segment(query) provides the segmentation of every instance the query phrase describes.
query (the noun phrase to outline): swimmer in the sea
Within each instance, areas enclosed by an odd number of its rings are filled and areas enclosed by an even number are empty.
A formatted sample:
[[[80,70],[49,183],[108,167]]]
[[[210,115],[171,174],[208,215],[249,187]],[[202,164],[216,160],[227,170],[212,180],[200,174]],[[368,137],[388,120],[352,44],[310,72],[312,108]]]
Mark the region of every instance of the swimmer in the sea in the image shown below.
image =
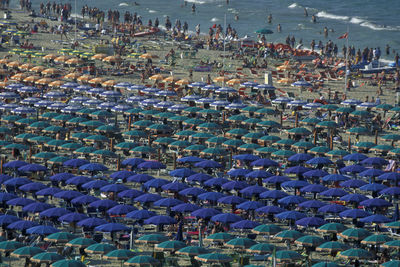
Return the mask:
[[[238,14],[237,15],[236,13],[234,18],[237,22],[239,19],[239,18]]]
[[[316,16],[314,15],[312,15],[312,22],[315,23],[316,23]]]
[[[304,8],[304,16],[307,17],[308,17],[308,12],[306,8]]]
[[[269,16],[267,18],[269,24],[273,23],[272,22],[272,14],[269,14]]]
[[[194,3],[193,2],[192,8],[192,12],[195,13],[196,11],[196,7]]]
[[[139,3],[135,2],[134,3],[135,6],[139,6]]]

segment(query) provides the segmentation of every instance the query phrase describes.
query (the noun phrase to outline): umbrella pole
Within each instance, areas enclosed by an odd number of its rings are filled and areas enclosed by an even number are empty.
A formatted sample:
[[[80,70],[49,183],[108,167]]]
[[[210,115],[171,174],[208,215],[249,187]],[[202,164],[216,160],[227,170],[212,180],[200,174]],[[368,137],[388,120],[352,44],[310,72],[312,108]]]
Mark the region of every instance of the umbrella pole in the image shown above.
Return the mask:
[[[131,127],[132,119],[132,115],[129,115],[128,124],[128,131],[130,131]]]
[[[351,152],[351,138],[349,135],[348,142],[348,151]]]
[[[375,145],[378,145],[378,130],[375,130]]]

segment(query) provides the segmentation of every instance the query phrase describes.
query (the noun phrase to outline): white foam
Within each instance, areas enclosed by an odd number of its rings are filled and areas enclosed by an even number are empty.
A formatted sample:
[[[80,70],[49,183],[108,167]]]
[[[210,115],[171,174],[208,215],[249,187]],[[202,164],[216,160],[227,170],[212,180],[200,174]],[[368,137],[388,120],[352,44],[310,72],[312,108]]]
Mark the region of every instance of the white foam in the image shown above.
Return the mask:
[[[393,60],[385,59],[380,58],[379,61],[381,64],[379,65],[382,65],[387,66],[387,65],[395,63]]]
[[[317,18],[318,17],[326,18],[336,20],[348,20],[351,19],[347,16],[341,16],[325,12],[326,11],[321,11],[316,14]]]
[[[366,20],[364,20],[358,17],[353,17],[350,19],[350,23],[356,24],[360,24]]]
[[[203,4],[209,4],[215,2],[220,2],[223,0],[185,0],[188,2],[202,5]]]
[[[155,10],[151,10],[151,9],[147,11],[150,13],[157,13],[157,11]]]
[[[369,28],[370,29],[377,31],[400,31],[400,26],[392,26],[378,25],[371,22],[365,21],[360,24],[360,26]]]
[[[72,18],[76,18],[74,17],[81,19],[83,19],[83,16],[79,14],[71,13],[70,17]]]
[[[220,20],[218,18],[214,17],[209,21],[213,22],[217,22]]]
[[[296,3],[292,3],[292,4],[287,7],[293,9],[300,6]]]
[[[129,6],[129,4],[125,2],[123,2],[118,5],[120,6]]]

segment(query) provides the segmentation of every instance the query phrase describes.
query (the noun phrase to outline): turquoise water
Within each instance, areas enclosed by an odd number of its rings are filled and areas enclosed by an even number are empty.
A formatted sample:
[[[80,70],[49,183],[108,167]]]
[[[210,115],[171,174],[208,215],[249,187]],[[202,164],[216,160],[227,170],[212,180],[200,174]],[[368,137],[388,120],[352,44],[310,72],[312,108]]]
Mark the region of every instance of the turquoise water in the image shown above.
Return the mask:
[[[400,8],[400,1],[396,0],[373,1],[369,0],[306,0],[297,2],[284,0],[230,0],[228,5],[225,0],[189,0],[185,7],[183,0],[136,0],[139,6],[133,5],[134,1],[120,0],[101,0],[97,1],[89,0],[78,0],[78,11],[82,5],[95,6],[105,10],[118,8],[122,13],[126,11],[135,12],[141,15],[145,24],[150,17],[153,21],[157,16],[160,20],[160,24],[164,25],[164,18],[168,15],[173,23],[178,19],[189,22],[189,29],[193,31],[196,24],[200,24],[202,33],[207,33],[209,27],[215,23],[224,25],[224,18],[226,14],[226,22],[236,29],[240,36],[248,35],[255,36],[254,31],[264,27],[270,28],[275,33],[267,36],[269,41],[278,42],[283,42],[288,35],[294,35],[296,40],[303,39],[303,43],[307,48],[312,39],[325,42],[330,39],[339,44],[339,51],[346,41],[336,39],[349,29],[349,43],[357,47],[380,47],[382,51],[388,43],[392,49],[400,51],[400,21],[398,12]],[[324,38],[323,33],[324,26],[335,31],[329,33],[328,38]],[[273,18],[272,24],[267,24],[267,17],[271,13]],[[282,32],[277,34],[276,30],[278,23],[282,25]],[[311,23],[311,17],[314,13],[317,18],[317,23]],[[196,4],[196,12],[192,14],[191,9],[192,2]],[[308,11],[309,17],[304,17],[304,6]],[[239,20],[235,22],[235,14],[239,15]],[[387,59],[393,59],[393,53]],[[38,5],[39,1],[33,4]]]

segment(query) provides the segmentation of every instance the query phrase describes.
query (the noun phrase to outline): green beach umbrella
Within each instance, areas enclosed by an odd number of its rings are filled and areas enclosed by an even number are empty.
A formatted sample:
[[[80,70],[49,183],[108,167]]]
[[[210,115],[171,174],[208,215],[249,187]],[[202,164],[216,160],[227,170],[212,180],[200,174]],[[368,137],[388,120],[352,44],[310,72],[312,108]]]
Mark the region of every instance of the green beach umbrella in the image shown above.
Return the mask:
[[[369,112],[365,110],[355,110],[357,111],[352,111],[354,112],[350,113],[350,116],[355,117],[369,117],[373,115]]]
[[[245,144],[244,141],[237,139],[232,139],[225,141],[222,145],[227,147],[231,147],[235,148],[240,146],[244,144]]]
[[[310,149],[314,147],[315,145],[313,143],[305,141],[299,141],[301,142],[297,142],[292,145],[293,148],[308,149]]]
[[[207,115],[211,115],[220,114],[221,112],[217,110],[211,109],[203,109],[198,111],[197,112],[197,113]]]
[[[63,132],[67,131],[67,129],[63,127],[59,126],[53,126],[55,125],[47,127],[42,130],[43,132],[54,133]]]
[[[327,262],[319,262],[311,266],[312,267],[339,267],[341,266],[333,262],[329,262],[325,261]]]
[[[162,112],[156,110],[150,109],[152,110],[144,110],[138,113],[144,116],[152,116]]]
[[[201,151],[201,154],[215,156],[223,156],[227,155],[227,151],[224,149],[216,147],[212,147],[214,148],[207,148]]]
[[[50,265],[52,267],[83,267],[87,266],[82,262],[77,260],[60,260],[55,262]]]
[[[20,144],[13,143],[11,144],[5,145],[4,148],[7,149],[13,149],[24,150],[28,150],[29,148],[30,147]]]
[[[400,240],[393,240],[391,241],[386,242],[381,246],[384,248],[389,248],[400,249]]]
[[[158,113],[153,116],[156,118],[166,118],[166,119],[176,116],[176,114],[171,112],[160,112],[162,113]],[[184,118],[188,119],[190,118],[186,117]]]
[[[6,146],[12,144],[11,142],[3,140],[0,140],[0,148],[2,146]]]
[[[90,120],[88,121],[87,121],[79,123],[79,125],[83,126],[88,127],[96,128],[101,126],[105,124],[104,123],[97,120]]]
[[[260,109],[258,108],[260,107],[252,106],[248,106],[242,109],[241,110],[241,111],[246,112],[255,112]]]
[[[66,242],[66,246],[77,247],[82,247],[84,248],[97,243],[97,242],[92,239],[88,238],[78,238],[71,240],[67,243]]]
[[[17,120],[15,123],[15,124],[20,125],[30,125],[35,122],[37,122],[37,120],[35,119],[29,118],[25,118],[23,119]],[[7,132],[2,132],[5,133],[9,133]],[[4,128],[6,127],[1,127]],[[6,129],[8,129],[7,127]]]
[[[248,249],[247,250],[248,253],[267,254],[273,252],[275,246],[267,243],[259,243],[252,246]]]
[[[67,141],[63,140],[59,140],[53,139],[51,140],[47,142],[46,142],[45,146],[52,146],[57,147],[67,143]]]
[[[164,251],[168,251],[173,252],[178,250],[184,247],[186,247],[186,245],[184,242],[176,240],[173,240],[169,241],[165,241],[156,245],[155,249],[157,250]]]
[[[13,122],[17,121],[21,119],[22,119],[22,117],[18,115],[7,115],[9,116],[2,117],[1,120],[2,121],[10,123]]]
[[[70,159],[69,157],[62,156],[58,156],[53,158],[52,158],[47,161],[48,163],[55,164],[61,164]]]
[[[398,134],[388,134],[386,135],[385,135],[381,137],[383,140],[390,141],[399,141],[400,139],[400,135]]]
[[[67,121],[73,118],[74,118],[74,116],[67,114],[63,114],[59,115],[55,117],[52,118],[53,121]]]
[[[132,149],[137,146],[139,146],[135,143],[131,142],[122,142],[115,145],[116,150],[117,149],[128,150]]]
[[[381,104],[374,107],[374,109],[378,110],[382,110],[386,111],[390,110],[394,108],[392,105],[388,104],[384,104],[386,103],[382,104]]]
[[[163,145],[167,145],[171,143],[176,141],[176,140],[170,137],[163,137],[159,138],[153,141],[154,144]]]
[[[272,156],[285,158],[289,158],[291,156],[296,154],[296,153],[290,150],[279,150],[274,152],[270,155]]]
[[[276,114],[276,111],[272,109],[266,108],[260,108],[262,109],[257,109],[259,110],[255,111],[255,114],[260,115],[272,115]]]
[[[85,141],[100,142],[108,142],[109,140],[106,136],[100,135],[91,135],[89,136],[84,138]]]
[[[73,151],[78,149],[84,146],[78,143],[67,143],[60,146],[61,150],[62,149]]]
[[[133,251],[126,249],[116,249],[118,250],[114,250],[108,253],[104,256],[104,259],[115,260],[127,260],[135,256],[135,254]]]
[[[383,263],[379,266],[383,267],[400,267],[400,260],[390,260],[390,261]]]
[[[137,243],[150,244],[158,244],[163,242],[168,241],[168,237],[165,236],[160,234],[147,234],[142,236],[136,240]]]
[[[343,251],[349,249],[349,246],[341,242],[335,241],[330,241],[322,244],[315,249],[318,251],[329,251],[327,252],[336,251]]]
[[[400,221],[394,221],[392,222],[391,222],[384,224],[385,229],[386,228],[399,229],[400,229]]]
[[[184,151],[193,152],[198,152],[202,151],[206,149],[206,146],[202,145],[192,145],[190,146],[189,146],[185,148],[184,147]]]
[[[296,144],[296,141],[292,139],[282,139],[280,140],[279,140],[273,143],[273,145],[282,146],[290,146],[294,144],[295,142]]]
[[[150,120],[139,120],[141,121],[137,121],[132,124],[134,127],[139,128],[145,128],[155,123]]]
[[[45,119],[51,119],[56,117],[60,115],[59,113],[55,112],[47,112],[42,114],[38,117],[40,118]]]
[[[102,150],[97,150],[90,153],[91,155],[105,157],[113,158],[117,158],[118,156],[117,154],[109,150],[105,149],[100,149]]]
[[[148,146],[138,146],[130,150],[131,152],[138,153],[153,153],[153,154],[157,153],[156,149],[153,148]]]
[[[256,30],[255,33],[260,34],[273,34],[273,31],[272,30],[265,28],[261,28],[263,29]]]
[[[278,149],[273,147],[259,147],[261,148],[257,148],[255,151],[256,154],[270,154],[274,152],[278,151]]]
[[[89,114],[90,117],[98,118],[102,117],[104,118],[109,117],[107,118],[115,116],[110,112],[103,110],[98,110],[96,111],[95,111]]]
[[[203,254],[209,253],[209,250],[203,247],[195,246],[189,246],[182,248],[177,251],[176,254],[181,255],[191,256],[195,256]]]
[[[226,119],[227,121],[236,122],[241,122],[246,120],[250,118],[246,116],[241,114],[237,114],[239,115],[234,115],[229,117]]]
[[[285,230],[275,235],[274,238],[278,239],[279,240],[292,240],[292,241],[297,239],[303,236],[304,234],[298,231],[294,230]]]
[[[8,252],[13,251],[24,246],[25,245],[21,243],[16,241],[4,241],[0,242],[0,251],[3,252]]]
[[[318,108],[318,109],[323,110],[330,111],[334,111],[338,109],[339,107],[336,105],[331,104],[327,104],[325,105],[324,105]]]
[[[67,121],[66,123],[69,124],[80,124],[80,123],[88,121],[86,118],[80,117],[77,117],[73,118]]]
[[[98,132],[111,133],[116,133],[120,131],[121,130],[117,127],[112,125],[103,125],[101,126],[96,128],[94,131]]]
[[[246,134],[241,137],[242,140],[257,140],[265,135],[266,134],[264,134],[260,132],[250,132]]]
[[[147,137],[147,133],[143,131],[139,130],[133,130],[126,132],[122,133],[123,136],[132,137],[140,138],[144,138]]]
[[[37,153],[32,156],[32,158],[39,159],[49,159],[53,158],[57,156],[58,155],[52,152],[39,152],[41,153]]]
[[[273,224],[264,225],[266,224],[262,225],[260,225],[252,229],[252,232],[258,234],[269,235],[273,235],[278,233],[282,231],[281,227],[278,227],[280,226]]]
[[[338,124],[334,121],[323,121],[318,123],[317,122],[316,127],[323,128],[334,128],[338,127]]]
[[[354,111],[354,109],[350,107],[341,107],[337,109],[334,111],[337,113],[350,113]]]
[[[361,149],[369,149],[375,146],[375,143],[371,142],[359,142],[355,144],[354,143],[353,147]]]
[[[193,139],[204,139],[206,140],[214,137],[216,136],[210,133],[200,132],[198,133],[197,133],[193,135],[192,136]]]
[[[184,148],[190,146],[191,144],[190,142],[183,140],[177,140],[179,141],[175,141],[169,144],[168,147],[180,148]]]
[[[215,144],[220,145],[226,141],[230,139],[227,138],[222,136],[215,136],[217,137],[213,137],[206,140],[205,142],[209,144]]]
[[[36,137],[36,135],[29,133],[24,133],[20,134],[14,137],[15,140],[22,140],[24,141],[34,137]]]
[[[321,123],[321,120],[317,118],[306,118],[302,120],[301,119],[300,124],[309,125],[315,125],[319,123],[320,121]]]
[[[176,116],[170,117],[168,119],[169,121],[182,122],[186,121],[190,118],[189,117],[178,115],[174,115]]]
[[[312,148],[307,152],[315,154],[325,154],[325,153],[330,151],[330,149],[328,147],[324,146],[317,146]]]
[[[11,132],[11,130],[9,128],[5,127],[0,127],[0,133],[3,134],[10,134]]]
[[[298,128],[294,128],[287,130],[288,134],[299,135],[309,135],[312,133],[309,130],[303,127],[296,127]]]
[[[193,135],[197,133],[197,132],[190,130],[185,130],[175,133],[175,136],[180,137],[188,137]]]
[[[47,136],[36,136],[28,139],[29,142],[38,143],[45,143],[55,140],[53,141],[57,141],[52,138]]]
[[[262,141],[268,143],[274,143],[280,141],[281,139],[280,137],[273,135],[267,135],[265,136],[264,136],[258,139],[260,141]]]
[[[226,242],[234,238],[234,236],[230,234],[222,232],[221,233],[217,233],[209,235],[205,240],[216,242]]]
[[[244,144],[238,147],[239,150],[244,151],[248,151],[248,150],[252,151],[256,149],[260,148],[260,145],[252,143],[250,144]]]
[[[360,242],[363,244],[375,244],[373,245],[381,244],[385,243],[389,241],[393,241],[391,240],[393,239],[388,236],[383,234],[374,234],[376,235],[371,235],[365,238]]]
[[[150,256],[146,255],[140,255],[129,259],[129,260],[124,263],[124,265],[133,266],[158,266],[159,262],[159,261]]]
[[[293,261],[300,260],[304,257],[298,253],[299,252],[288,250],[279,250],[281,251],[277,251],[275,255],[275,259],[279,262],[288,261]],[[269,256],[269,259],[272,259],[272,256]]]
[[[181,112],[186,113],[196,113],[202,110],[202,108],[198,107],[189,107],[185,109]]]
[[[342,232],[348,228],[341,223],[326,223],[318,228],[317,231],[321,232],[330,233],[338,233]]]
[[[324,243],[324,239],[320,237],[311,235],[307,235],[301,237],[294,241],[296,242],[294,243],[304,246],[316,247]]]
[[[220,128],[220,125],[216,123],[210,122],[206,123],[203,123],[197,126],[198,129],[202,129],[211,130]]]
[[[250,247],[256,244],[257,242],[251,239],[247,238],[234,238],[225,243],[226,246],[228,247],[241,249],[245,249]]]
[[[351,248],[340,253],[339,256],[342,257],[349,259],[367,259],[372,257],[372,256],[367,250],[359,248]]]
[[[33,262],[44,263],[50,264],[51,263],[64,259],[64,257],[56,253],[52,252],[45,252],[41,253],[34,255],[31,259]]]
[[[92,113],[96,111],[96,109],[88,108],[84,108],[76,112],[76,114],[81,115],[87,115]]]
[[[389,155],[397,155],[395,156],[400,155],[400,148],[395,148],[397,149],[394,149],[388,152]]]
[[[72,153],[83,154],[89,154],[97,150],[96,148],[92,147],[82,147],[77,149]]]
[[[232,129],[225,133],[229,136],[242,136],[248,133],[249,133],[249,131],[243,128],[236,128]]]
[[[190,119],[188,119],[184,121],[183,122],[184,125],[201,125],[199,124],[205,123],[205,121],[200,119],[194,118]]]
[[[336,150],[332,150],[325,153],[327,156],[331,156],[342,157],[347,155],[351,153],[347,152],[349,151],[337,149]]]
[[[91,245],[86,248],[85,247],[85,252],[93,254],[105,254],[109,252],[117,249],[114,245],[103,243],[99,243]]]
[[[270,120],[264,120],[266,121],[261,121],[257,123],[257,126],[266,127],[279,127],[281,126],[278,122]]]
[[[66,232],[59,232],[48,235],[45,239],[43,240],[56,243],[66,243],[78,237],[75,237],[77,236],[70,233]]]
[[[233,259],[229,256],[225,254],[215,253],[207,253],[209,254],[204,254],[196,256],[195,255],[195,259],[205,263],[220,263],[231,262]]]
[[[11,255],[19,258],[29,258],[37,254],[44,252],[45,251],[39,248],[40,247],[30,246],[25,246],[15,249],[11,254]]]
[[[392,112],[400,112],[400,106],[397,106],[391,109],[389,110]]]
[[[383,152],[387,152],[394,149],[394,147],[389,145],[377,145],[373,147],[369,150],[372,151]]]
[[[351,228],[349,229],[348,229],[339,234],[341,236],[344,238],[349,239],[357,240],[361,240],[371,235],[371,233],[363,228]]]

